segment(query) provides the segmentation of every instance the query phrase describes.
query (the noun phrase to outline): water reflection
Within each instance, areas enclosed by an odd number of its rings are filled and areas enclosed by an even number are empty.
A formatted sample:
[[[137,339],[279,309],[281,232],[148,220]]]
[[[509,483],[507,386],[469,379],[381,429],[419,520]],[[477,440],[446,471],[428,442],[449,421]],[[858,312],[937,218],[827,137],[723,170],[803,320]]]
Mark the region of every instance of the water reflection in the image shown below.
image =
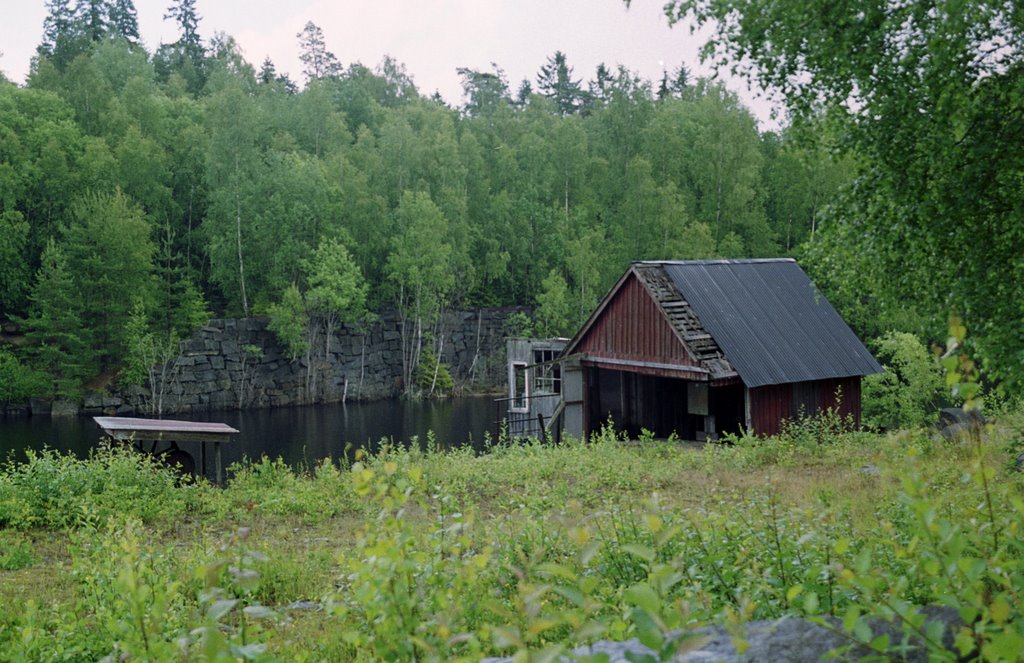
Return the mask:
[[[280,457],[289,464],[311,466],[324,457],[340,458],[346,448],[376,450],[382,438],[405,444],[415,437],[425,446],[428,432],[432,432],[439,446],[444,448],[468,445],[482,449],[485,431],[493,431],[495,414],[492,399],[485,397],[472,397],[439,402],[415,402],[395,400],[343,405],[338,404],[244,411],[224,411],[172,417],[200,421],[220,421],[238,428],[242,433],[223,447],[224,463],[229,464],[243,458]],[[13,455],[15,460],[23,460],[25,450],[48,447],[85,457],[99,442],[101,433],[90,417],[68,418],[33,417],[29,418],[0,419],[0,451],[5,459]],[[181,447],[190,452],[198,462],[198,444],[182,443]]]

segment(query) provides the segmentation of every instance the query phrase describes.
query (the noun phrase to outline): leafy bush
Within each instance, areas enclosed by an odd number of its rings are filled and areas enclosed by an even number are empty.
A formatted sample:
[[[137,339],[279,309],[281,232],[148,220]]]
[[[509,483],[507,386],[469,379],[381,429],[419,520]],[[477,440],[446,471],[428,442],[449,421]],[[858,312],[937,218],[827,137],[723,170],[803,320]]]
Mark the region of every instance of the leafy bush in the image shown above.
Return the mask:
[[[345,559],[346,574],[342,581],[342,590],[333,601],[333,612],[346,621],[344,640],[356,650],[370,653],[375,660],[478,660],[481,649],[480,643],[467,618],[480,598],[477,583],[480,573],[489,563],[490,554],[487,548],[475,549],[467,532],[473,520],[461,513],[441,514],[438,522],[425,531],[411,521],[411,510],[427,508],[422,470],[416,466],[400,472],[398,462],[386,461],[378,471],[358,463],[352,467],[351,478],[356,494],[370,501],[378,514],[361,532],[354,553]]]
[[[863,381],[863,420],[866,425],[884,430],[918,426],[934,421],[937,417],[936,406],[942,399],[944,383],[940,365],[916,336],[905,332],[889,331],[874,343],[877,356],[886,372],[865,377]]]
[[[273,333],[292,361],[296,359],[308,349],[309,343],[307,333],[309,325],[309,317],[303,297],[297,286],[293,283],[282,292],[281,302],[268,305],[267,312],[271,319],[267,327]]]
[[[16,528],[46,527],[59,528],[76,526],[91,518],[105,519],[114,515],[132,515],[144,521],[183,514],[188,510],[198,486],[177,487],[178,475],[149,456],[121,447],[102,447],[86,460],[48,450],[40,452],[28,451],[26,463],[9,462],[0,469],[0,525]]]
[[[43,396],[48,394],[49,388],[49,378],[42,372],[31,368],[23,364],[11,353],[4,349],[0,349],[0,403],[22,403],[35,396]]]
[[[448,395],[454,390],[454,382],[447,365],[439,360],[438,355],[429,344],[421,353],[416,377],[417,385],[421,391],[429,395]]]

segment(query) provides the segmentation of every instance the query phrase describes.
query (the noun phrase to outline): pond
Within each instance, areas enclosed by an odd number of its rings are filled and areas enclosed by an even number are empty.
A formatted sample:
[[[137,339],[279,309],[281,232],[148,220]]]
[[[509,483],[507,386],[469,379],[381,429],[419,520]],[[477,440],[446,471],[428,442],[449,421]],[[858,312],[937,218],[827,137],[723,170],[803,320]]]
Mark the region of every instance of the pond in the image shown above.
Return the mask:
[[[225,422],[241,432],[222,447],[225,465],[247,458],[280,457],[293,467],[312,466],[322,457],[340,458],[349,449],[350,456],[354,449],[376,450],[382,438],[404,445],[416,436],[421,446],[426,444],[428,431],[432,432],[439,447],[446,448],[469,445],[476,449],[483,449],[485,431],[494,434],[496,413],[492,397],[468,397],[443,401],[390,400],[360,403],[300,406],[275,409],[216,411],[186,415],[170,415],[165,418]],[[90,417],[36,417],[0,419],[0,458],[22,460],[27,449],[40,450],[47,447],[85,457],[100,441],[102,433]],[[181,447],[199,460],[197,444],[182,443]]]

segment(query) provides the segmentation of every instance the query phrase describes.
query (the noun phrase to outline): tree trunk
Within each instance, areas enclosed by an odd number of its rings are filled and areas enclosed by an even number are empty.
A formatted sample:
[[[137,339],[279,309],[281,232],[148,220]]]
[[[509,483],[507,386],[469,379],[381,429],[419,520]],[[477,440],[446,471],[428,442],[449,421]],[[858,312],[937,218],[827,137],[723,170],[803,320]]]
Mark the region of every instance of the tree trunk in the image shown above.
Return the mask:
[[[430,395],[432,396],[435,390],[437,378],[441,361],[441,356],[443,349],[444,335],[442,334],[440,339],[439,346],[436,353],[436,359],[430,391]]]
[[[246,293],[245,283],[244,266],[241,236],[241,216],[239,196],[236,191],[235,197],[236,205],[236,239],[239,268],[240,288],[243,310],[245,317],[249,317],[249,310]]]

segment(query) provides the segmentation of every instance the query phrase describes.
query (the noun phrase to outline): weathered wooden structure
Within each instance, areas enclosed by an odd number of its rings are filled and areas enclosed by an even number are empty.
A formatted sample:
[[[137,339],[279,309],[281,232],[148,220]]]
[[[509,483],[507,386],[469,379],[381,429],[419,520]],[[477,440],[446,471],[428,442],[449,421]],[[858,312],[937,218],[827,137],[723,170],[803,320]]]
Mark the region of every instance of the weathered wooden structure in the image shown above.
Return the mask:
[[[673,432],[684,439],[707,440],[726,432],[766,435],[778,433],[784,421],[832,409],[860,425],[860,377],[883,370],[793,259],[742,260],[636,262],[630,266],[564,350],[561,371],[563,429],[576,436],[587,435],[610,418],[618,428],[637,436],[643,428],[663,437]]]
[[[562,391],[561,362],[559,358],[568,342],[566,338],[531,339],[521,338],[509,338],[506,343],[508,374],[508,396],[498,400],[497,422],[506,426],[506,432],[513,437],[544,437],[548,431],[560,431],[558,424],[561,411]]]
[[[205,477],[207,461],[207,443],[212,443],[214,448],[215,476],[217,484],[223,484],[223,471],[221,451],[221,443],[229,440],[232,435],[239,433],[237,429],[222,423],[151,419],[120,417],[92,417],[97,425],[111,438],[120,441],[132,443],[138,451],[162,457],[184,470],[189,470],[187,464],[192,458],[177,447],[177,442],[200,442],[200,470]],[[145,441],[150,443],[149,450],[144,447]]]

